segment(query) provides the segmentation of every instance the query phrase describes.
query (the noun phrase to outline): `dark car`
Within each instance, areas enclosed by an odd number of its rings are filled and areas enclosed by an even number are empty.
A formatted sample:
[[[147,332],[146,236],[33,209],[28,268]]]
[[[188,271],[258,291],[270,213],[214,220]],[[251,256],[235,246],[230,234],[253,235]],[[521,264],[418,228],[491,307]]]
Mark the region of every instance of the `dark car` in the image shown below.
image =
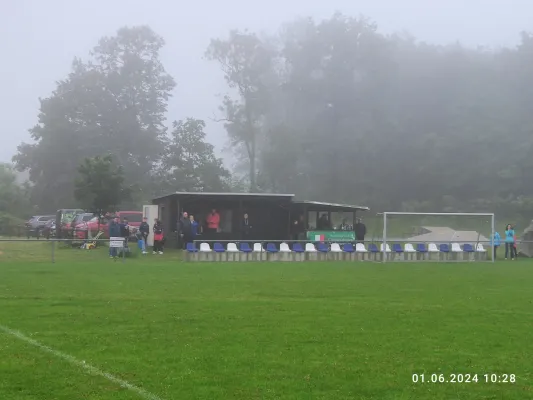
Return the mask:
[[[26,227],[27,237],[35,236],[39,238],[47,222],[55,219],[55,215],[41,215],[39,216],[34,216],[29,220],[25,224]]]

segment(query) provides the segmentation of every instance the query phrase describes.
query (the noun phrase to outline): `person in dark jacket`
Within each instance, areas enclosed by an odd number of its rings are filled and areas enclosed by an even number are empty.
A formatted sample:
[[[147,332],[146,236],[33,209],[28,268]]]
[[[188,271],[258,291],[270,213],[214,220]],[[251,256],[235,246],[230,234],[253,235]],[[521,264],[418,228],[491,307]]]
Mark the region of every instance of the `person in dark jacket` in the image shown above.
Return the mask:
[[[331,224],[327,213],[323,213],[319,218],[317,222],[317,229],[320,230],[331,230]]]
[[[124,249],[128,249],[128,244],[130,236],[130,229],[129,222],[127,218],[123,218],[123,222],[120,225],[121,235],[124,239]]]
[[[358,219],[356,224],[355,227],[355,234],[357,243],[364,243],[366,232],[366,227],[364,223],[363,223],[361,219]]]
[[[164,236],[163,228],[161,222],[157,219],[156,219],[153,227],[154,241],[153,250],[153,254],[157,254],[158,252],[161,256],[163,254],[163,250]]]
[[[248,213],[243,214],[243,221],[242,219],[241,227],[242,239],[245,240],[249,239],[252,231],[252,227],[251,222],[250,222]]]
[[[109,226],[109,236],[110,238],[115,237],[121,237],[121,229],[118,216],[114,218],[114,219],[110,221]],[[117,248],[111,247],[110,246],[109,252],[110,258],[116,258],[117,256]]]
[[[129,220],[128,222],[127,218],[123,218],[123,221],[121,225],[120,226],[121,232],[121,236],[127,239],[130,237],[130,231]]]
[[[187,212],[184,212],[182,218],[178,222],[178,233],[181,240],[182,249],[186,249],[187,243],[191,242],[193,234],[192,229],[192,225]]]
[[[144,242],[144,245],[142,249],[143,254],[146,254],[147,239],[149,235],[150,230],[149,225],[147,221],[147,217],[143,217],[143,220],[139,227],[139,231],[141,238]]]
[[[300,215],[298,219],[295,219],[291,225],[292,240],[296,241],[300,241],[305,240],[305,232],[308,228],[306,225],[305,220],[303,215]]]
[[[128,218],[123,218],[123,220],[121,226],[121,231],[122,237],[129,237],[130,230],[129,223],[127,219]]]

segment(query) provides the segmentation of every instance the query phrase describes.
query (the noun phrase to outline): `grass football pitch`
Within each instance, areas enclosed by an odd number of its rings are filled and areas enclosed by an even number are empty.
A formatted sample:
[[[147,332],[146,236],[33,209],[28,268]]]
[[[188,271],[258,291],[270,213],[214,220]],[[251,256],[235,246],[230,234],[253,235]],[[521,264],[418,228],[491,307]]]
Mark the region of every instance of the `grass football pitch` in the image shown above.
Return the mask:
[[[60,253],[56,263],[0,256],[0,400],[149,399],[153,400],[196,399],[491,399],[521,400],[533,398],[533,264],[528,260],[478,264],[276,263],[187,264],[174,255],[136,257],[123,263],[110,261],[101,250],[86,257],[67,257]]]

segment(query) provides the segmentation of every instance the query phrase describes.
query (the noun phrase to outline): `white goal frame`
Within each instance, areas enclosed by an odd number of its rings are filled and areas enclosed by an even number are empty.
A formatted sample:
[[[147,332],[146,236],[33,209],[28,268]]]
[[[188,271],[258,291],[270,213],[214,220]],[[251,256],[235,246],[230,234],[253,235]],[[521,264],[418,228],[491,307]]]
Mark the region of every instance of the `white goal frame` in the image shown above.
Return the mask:
[[[491,229],[490,244],[492,264],[495,262],[494,251],[494,243],[495,221],[495,213],[435,213],[413,212],[383,212],[383,233],[382,256],[382,260],[384,263],[387,262],[387,254],[386,250],[387,240],[387,216],[392,215],[408,215],[431,216],[472,216],[487,217],[491,217]]]

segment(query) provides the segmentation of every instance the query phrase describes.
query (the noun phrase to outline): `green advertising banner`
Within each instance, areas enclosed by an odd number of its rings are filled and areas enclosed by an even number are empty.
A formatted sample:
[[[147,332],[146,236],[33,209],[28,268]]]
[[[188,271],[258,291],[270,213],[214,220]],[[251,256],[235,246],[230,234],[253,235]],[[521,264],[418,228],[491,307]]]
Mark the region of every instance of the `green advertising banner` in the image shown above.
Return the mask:
[[[324,241],[355,241],[355,232],[351,231],[307,231],[307,240],[319,242]]]

